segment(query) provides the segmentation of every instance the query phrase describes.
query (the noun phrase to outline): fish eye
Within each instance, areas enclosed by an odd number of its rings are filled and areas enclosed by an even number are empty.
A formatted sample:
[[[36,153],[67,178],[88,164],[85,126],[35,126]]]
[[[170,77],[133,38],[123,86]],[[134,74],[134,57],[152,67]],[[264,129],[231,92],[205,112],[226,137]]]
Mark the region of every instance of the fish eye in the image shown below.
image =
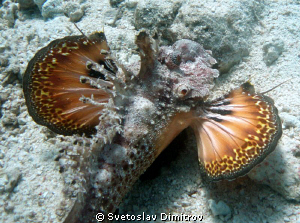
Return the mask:
[[[175,88],[175,92],[177,96],[177,97],[182,98],[186,96],[190,91],[190,88],[185,84],[181,84]]]

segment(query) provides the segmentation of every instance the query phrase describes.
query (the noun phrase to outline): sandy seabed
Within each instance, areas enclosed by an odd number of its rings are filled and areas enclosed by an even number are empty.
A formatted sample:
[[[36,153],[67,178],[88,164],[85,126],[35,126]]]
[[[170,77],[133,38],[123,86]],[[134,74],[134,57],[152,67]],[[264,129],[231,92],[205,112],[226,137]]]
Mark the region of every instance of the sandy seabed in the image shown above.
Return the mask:
[[[0,106],[0,169],[0,222],[62,222],[74,203],[74,198],[68,194],[68,178],[62,172],[56,160],[62,149],[72,146],[73,138],[56,135],[45,127],[37,125],[28,114],[23,95],[21,81],[27,65],[38,49],[45,46],[52,40],[71,35],[80,35],[71,22],[75,22],[86,33],[104,29],[108,42],[113,52],[122,63],[129,64],[138,59],[134,42],[139,29],[156,30],[161,34],[161,45],[170,45],[178,39],[187,38],[203,44],[205,48],[212,51],[214,57],[218,60],[222,74],[216,81],[216,85],[211,94],[211,98],[217,97],[249,80],[253,83],[257,91],[263,92],[286,80],[290,80],[267,94],[274,99],[283,123],[283,135],[275,151],[262,163],[247,175],[234,181],[213,183],[202,182],[198,165],[195,139],[189,129],[181,134],[139,180],[121,204],[118,212],[120,217],[128,214],[131,218],[123,221],[134,220],[132,216],[158,216],[158,222],[163,221],[162,216],[168,221],[185,222],[183,215],[191,216],[187,221],[194,221],[193,217],[202,216],[204,222],[300,222],[300,45],[300,1],[208,1],[165,1],[161,2],[128,0],[124,1],[67,1],[50,0],[46,1],[3,1],[0,10]]]

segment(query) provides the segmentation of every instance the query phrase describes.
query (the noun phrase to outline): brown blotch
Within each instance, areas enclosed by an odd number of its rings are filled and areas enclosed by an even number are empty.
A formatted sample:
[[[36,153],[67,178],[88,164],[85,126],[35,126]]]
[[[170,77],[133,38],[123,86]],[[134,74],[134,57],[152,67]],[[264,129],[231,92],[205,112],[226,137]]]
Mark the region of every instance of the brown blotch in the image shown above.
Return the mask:
[[[233,164],[233,161],[232,160],[228,160],[227,163],[229,164]]]
[[[245,158],[241,158],[243,159],[241,160],[243,164],[247,164],[246,163],[247,160]]]
[[[275,129],[270,129],[268,132],[271,134],[275,133]]]
[[[259,141],[257,142],[259,147],[262,147],[264,143],[261,141]]]
[[[241,147],[242,149],[246,149],[247,147],[247,143],[244,143]]]
[[[263,102],[261,106],[262,108],[262,109],[266,110],[267,109],[267,105],[264,103]]]
[[[47,63],[42,63],[40,67],[41,67],[42,70],[46,70],[47,66]]]
[[[66,53],[67,51],[67,49],[68,48],[64,47],[61,49],[62,53]]]
[[[220,169],[222,171],[224,171],[227,167],[227,165],[222,165]]]
[[[262,124],[266,124],[267,122],[265,119],[259,118],[259,120]]]
[[[262,135],[263,134],[267,132],[267,127],[266,126],[262,129],[261,130]]]
[[[35,92],[36,96],[40,96],[41,94],[41,90],[38,90]]]

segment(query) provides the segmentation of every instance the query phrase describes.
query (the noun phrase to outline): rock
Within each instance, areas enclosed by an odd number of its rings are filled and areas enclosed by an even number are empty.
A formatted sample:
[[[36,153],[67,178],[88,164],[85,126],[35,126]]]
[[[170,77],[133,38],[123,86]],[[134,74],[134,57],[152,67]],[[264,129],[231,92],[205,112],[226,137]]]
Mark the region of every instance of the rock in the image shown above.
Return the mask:
[[[172,24],[174,20],[180,5],[179,1],[173,1],[169,0],[163,1],[158,1],[147,0],[143,1],[139,1],[137,7],[136,6],[135,19],[135,25],[137,29],[146,28],[152,28],[157,27],[160,31],[166,28]]]
[[[76,22],[80,20],[84,14],[83,10],[82,9],[78,3],[69,2],[63,7],[65,8],[65,12],[68,16],[72,22]]]
[[[169,30],[170,32],[169,36],[163,36],[171,41],[175,39],[191,39],[199,43],[213,52],[213,57],[216,58],[219,63],[219,71],[223,73],[227,72],[232,67],[240,61],[244,57],[249,55],[249,51],[251,44],[251,38],[253,29],[257,24],[257,18],[261,13],[264,6],[256,1],[240,1],[234,4],[230,1],[217,1],[213,2],[207,1],[201,1],[193,0],[181,6],[177,13],[176,17]]]
[[[223,201],[219,201],[217,204],[216,201],[212,199],[210,199],[209,201],[208,199],[209,207],[211,210],[213,215],[216,216],[229,216],[230,218],[231,214],[231,210],[229,206]]]
[[[41,10],[43,18],[52,18],[58,15],[63,15],[64,11],[63,4],[63,2],[59,0],[47,0],[42,6],[42,10]]]
[[[266,43],[263,47],[263,53],[264,51],[263,58],[263,59],[266,65],[269,66],[275,62],[279,57],[282,53],[284,49],[284,44],[282,40],[274,39],[276,40],[271,40],[270,42],[266,42]]]
[[[8,59],[4,57],[0,57],[0,67],[6,67],[10,64],[9,63]]]
[[[0,174],[0,193],[4,193],[6,190],[5,186],[8,184],[8,175],[3,173],[4,174]]]
[[[297,117],[286,112],[282,112],[281,111],[280,116],[283,122],[283,128],[286,129],[293,127],[298,127],[300,130],[300,121],[299,117]]]
[[[21,9],[26,9],[34,7],[36,5],[34,1],[35,0],[17,0],[17,4],[18,2]]]
[[[7,114],[2,117],[2,122],[1,120],[2,125],[7,127],[8,126],[17,127],[18,123],[18,120],[17,120],[15,115],[11,114]]]
[[[8,27],[13,27],[15,23],[15,19],[17,18],[17,12],[19,7],[17,3],[12,2],[8,1],[4,1],[3,4],[3,5],[0,9],[0,21],[3,20],[7,23]]]
[[[0,173],[0,193],[5,193],[3,192],[9,193],[13,191],[13,190],[17,185],[21,178],[21,173],[19,169],[17,168],[10,168],[12,169],[7,169]]]
[[[109,2],[112,7],[117,7],[123,2],[125,1],[123,0],[110,0]]]
[[[5,203],[4,207],[4,211],[8,213],[12,213],[15,207],[14,207],[12,203],[8,202],[6,203]]]
[[[76,22],[80,20],[84,14],[83,7],[80,6],[79,1],[69,1],[51,0],[47,0],[42,4],[41,9],[42,16],[45,18],[53,18],[57,16],[61,16],[65,15],[69,17],[71,21],[72,22]]]

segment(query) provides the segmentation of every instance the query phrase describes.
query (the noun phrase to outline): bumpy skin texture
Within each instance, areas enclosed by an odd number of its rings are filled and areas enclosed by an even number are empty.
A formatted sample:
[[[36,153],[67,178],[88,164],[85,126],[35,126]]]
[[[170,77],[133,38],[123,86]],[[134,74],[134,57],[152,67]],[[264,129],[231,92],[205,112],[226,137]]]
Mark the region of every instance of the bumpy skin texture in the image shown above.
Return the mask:
[[[116,90],[121,89],[113,99],[117,114],[121,119],[122,131],[114,136],[112,143],[104,146],[100,153],[98,169],[92,182],[96,199],[93,214],[100,212],[105,214],[114,212],[124,196],[139,177],[152,163],[164,148],[184,129],[188,126],[188,122],[184,122],[195,103],[191,98],[202,98],[206,97],[213,85],[213,79],[218,76],[218,71],[210,68],[216,61],[198,43],[188,40],[177,41],[172,47],[165,47],[157,48],[155,40],[149,37],[146,33],[142,32],[137,37],[136,42],[141,51],[141,67],[138,75],[120,68],[117,75],[126,81],[115,82]],[[95,216],[85,216],[82,221],[89,220]]]
[[[67,37],[54,41],[39,51],[29,64],[23,79],[23,88],[29,112],[35,121],[60,134],[70,135],[76,133],[90,134],[93,139],[102,139],[97,148],[90,151],[82,151],[83,162],[75,167],[84,177],[82,186],[86,192],[77,194],[77,201],[65,222],[96,222],[95,214],[100,212],[106,216],[116,210],[122,199],[139,177],[178,134],[190,125],[196,134],[200,166],[210,180],[233,179],[245,174],[274,150],[282,133],[280,119],[273,101],[265,95],[256,93],[253,86],[248,82],[223,97],[211,102],[205,100],[213,86],[213,80],[220,74],[211,66],[216,63],[209,51],[204,50],[202,46],[190,40],[179,40],[170,47],[158,47],[157,35],[152,38],[145,32],[140,32],[136,39],[136,43],[139,48],[141,60],[137,70],[137,62],[126,68],[112,59],[103,33],[96,33],[88,38],[84,36]]]

